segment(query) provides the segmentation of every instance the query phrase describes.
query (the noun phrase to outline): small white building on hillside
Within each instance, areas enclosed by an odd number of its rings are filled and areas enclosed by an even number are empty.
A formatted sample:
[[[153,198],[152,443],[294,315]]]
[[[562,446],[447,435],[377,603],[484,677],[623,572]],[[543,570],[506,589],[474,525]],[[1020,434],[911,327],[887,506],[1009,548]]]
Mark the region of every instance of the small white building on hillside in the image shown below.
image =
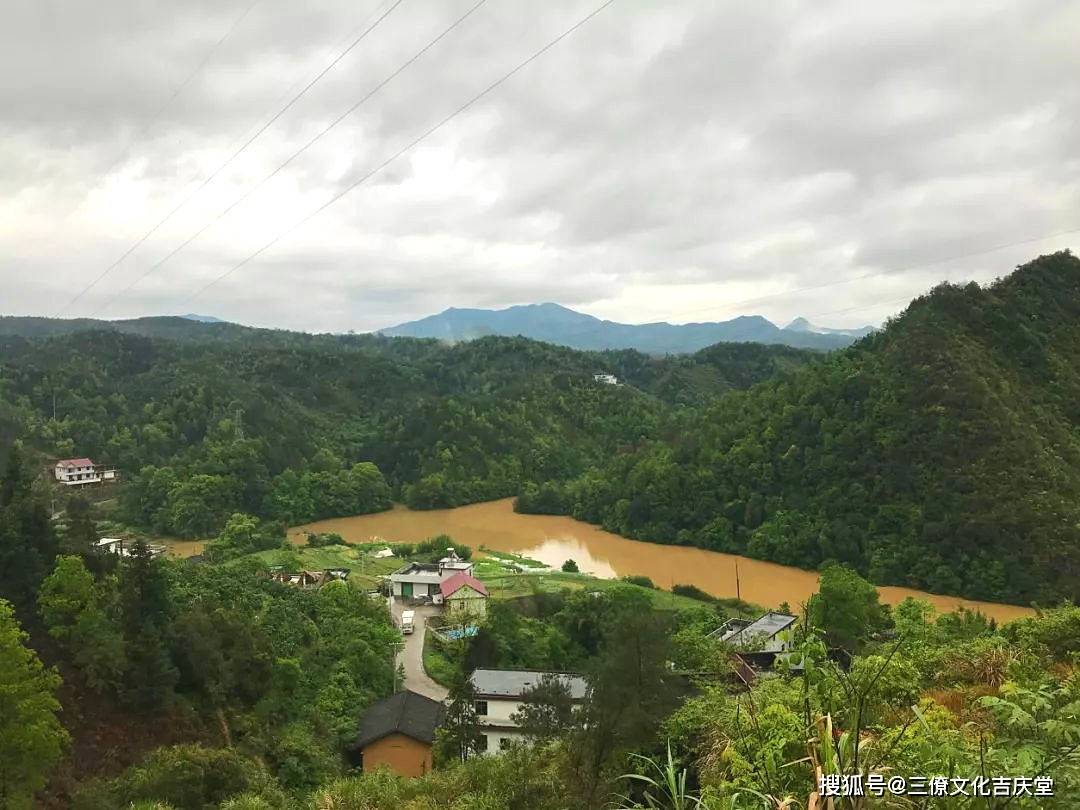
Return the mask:
[[[575,673],[514,670],[476,669],[470,679],[475,692],[475,703],[478,723],[484,739],[481,754],[497,753],[512,742],[524,740],[524,736],[512,716],[519,711],[528,693],[542,683],[546,677],[561,680],[568,688],[571,700],[580,703],[586,699],[589,685],[584,677]]]
[[[117,475],[116,469],[95,464],[91,459],[85,458],[64,459],[57,462],[54,468],[54,474],[57,481],[67,486],[74,486],[116,481]]]
[[[594,381],[599,383],[613,385],[618,385],[618,379],[616,376],[609,373],[597,373],[593,375]]]
[[[391,583],[392,593],[395,598],[430,598],[434,600],[441,597],[440,587],[442,583],[459,573],[463,573],[471,577],[473,573],[473,564],[459,557],[451,548],[446,555],[437,564],[417,563],[409,563],[391,574],[389,578]]]

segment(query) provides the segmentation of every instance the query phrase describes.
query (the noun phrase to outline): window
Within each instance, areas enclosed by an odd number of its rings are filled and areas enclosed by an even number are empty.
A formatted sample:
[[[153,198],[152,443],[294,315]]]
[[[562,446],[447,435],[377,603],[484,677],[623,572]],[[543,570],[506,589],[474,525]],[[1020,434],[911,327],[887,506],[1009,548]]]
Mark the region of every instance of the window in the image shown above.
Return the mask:
[[[476,700],[475,703],[475,709],[478,716],[486,716],[488,713],[488,702],[485,700]]]
[[[507,737],[501,737],[499,740],[499,750],[501,751],[506,749],[510,746],[511,742],[511,738]]]
[[[488,751],[488,739],[486,735],[482,735],[478,738],[477,745],[477,751],[482,753]]]

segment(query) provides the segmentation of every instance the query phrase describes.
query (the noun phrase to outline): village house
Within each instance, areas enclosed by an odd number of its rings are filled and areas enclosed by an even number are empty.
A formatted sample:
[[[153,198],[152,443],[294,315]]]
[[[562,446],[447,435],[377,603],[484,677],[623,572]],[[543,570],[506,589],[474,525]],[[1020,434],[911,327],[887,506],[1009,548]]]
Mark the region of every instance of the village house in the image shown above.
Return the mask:
[[[480,753],[497,753],[513,742],[523,740],[524,736],[512,716],[519,711],[528,693],[541,683],[545,678],[554,678],[563,682],[569,690],[571,700],[579,703],[585,700],[588,692],[588,683],[583,676],[573,673],[514,670],[478,669],[473,672],[471,681],[475,694],[475,704],[478,724],[483,736]]]
[[[594,381],[604,384],[615,385],[619,384],[616,376],[608,373],[598,373],[593,375]]]
[[[735,673],[743,683],[749,685],[761,672],[772,669],[778,659],[788,657],[793,646],[793,630],[798,620],[796,616],[784,613],[769,612],[753,621],[742,619],[731,619],[709,635],[730,646],[734,652]]]
[[[440,586],[441,600],[445,607],[445,616],[455,618],[481,618],[486,616],[488,592],[484,584],[464,571],[460,571],[442,582]]]
[[[447,555],[434,564],[411,562],[391,574],[390,579],[393,597],[401,599],[435,599],[441,596],[440,587],[442,582],[459,573],[465,573],[471,577],[473,570],[473,563],[460,558],[451,548]]]
[[[443,704],[414,692],[406,690],[373,704],[361,718],[357,739],[349,748],[350,759],[366,773],[383,766],[403,777],[420,777],[432,770],[432,747],[437,729],[442,723],[445,713]]]
[[[57,462],[54,468],[55,479],[60,483],[69,486],[74,486],[115,481],[117,477],[117,469],[95,464],[90,458],[77,458],[75,459],[64,459]]]
[[[791,650],[792,644],[790,631],[797,621],[797,617],[789,614],[774,612],[768,612],[752,622],[744,619],[731,619],[709,635],[731,646],[749,651],[769,653],[773,654]]]

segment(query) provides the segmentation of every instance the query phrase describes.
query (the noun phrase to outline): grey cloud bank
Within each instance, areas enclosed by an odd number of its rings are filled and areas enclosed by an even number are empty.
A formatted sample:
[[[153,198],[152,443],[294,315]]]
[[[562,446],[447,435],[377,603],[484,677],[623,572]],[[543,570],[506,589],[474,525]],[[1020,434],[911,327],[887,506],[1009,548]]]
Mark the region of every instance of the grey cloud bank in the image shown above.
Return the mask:
[[[439,45],[197,241],[106,307],[105,303],[231,203],[473,4],[407,0],[237,160],[66,314],[111,317],[195,311],[246,323],[314,330],[373,329],[454,307],[497,307],[548,300],[624,322],[714,320],[755,312],[782,324],[799,315],[833,326],[878,321],[939,280],[989,280],[1036,253],[1080,245],[1079,232],[939,264],[926,264],[1080,226],[1080,6],[1072,2],[816,3],[618,2],[427,141],[195,301],[197,290],[365,173],[595,6],[575,0],[538,4],[490,0]],[[159,221],[388,4],[259,0],[160,116],[152,118],[252,1],[74,4],[50,0],[14,0],[0,41],[0,312],[50,315]],[[873,278],[787,295],[782,292],[870,274]]]

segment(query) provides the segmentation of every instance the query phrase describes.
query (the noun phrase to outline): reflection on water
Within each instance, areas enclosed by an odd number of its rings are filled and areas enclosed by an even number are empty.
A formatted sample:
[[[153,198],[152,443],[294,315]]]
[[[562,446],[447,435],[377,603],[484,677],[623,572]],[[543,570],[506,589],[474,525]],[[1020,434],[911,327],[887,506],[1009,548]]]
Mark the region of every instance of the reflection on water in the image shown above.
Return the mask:
[[[368,542],[379,537],[388,541],[414,542],[444,533],[471,547],[518,553],[555,567],[572,558],[582,571],[606,578],[633,574],[649,576],[657,586],[667,589],[674,584],[692,584],[718,597],[732,597],[739,593],[743,599],[771,608],[786,602],[795,609],[817,590],[817,573],[692,547],[661,545],[630,540],[567,517],[540,515],[523,515],[513,512],[512,498],[446,510],[414,511],[399,507],[384,513],[320,521],[290,530],[298,542],[306,531],[335,532],[351,542]],[[1003,622],[1034,613],[1030,608],[960,599],[892,586],[879,587],[883,601],[894,605],[909,595],[928,599],[940,610],[947,611],[962,606],[978,610]]]

